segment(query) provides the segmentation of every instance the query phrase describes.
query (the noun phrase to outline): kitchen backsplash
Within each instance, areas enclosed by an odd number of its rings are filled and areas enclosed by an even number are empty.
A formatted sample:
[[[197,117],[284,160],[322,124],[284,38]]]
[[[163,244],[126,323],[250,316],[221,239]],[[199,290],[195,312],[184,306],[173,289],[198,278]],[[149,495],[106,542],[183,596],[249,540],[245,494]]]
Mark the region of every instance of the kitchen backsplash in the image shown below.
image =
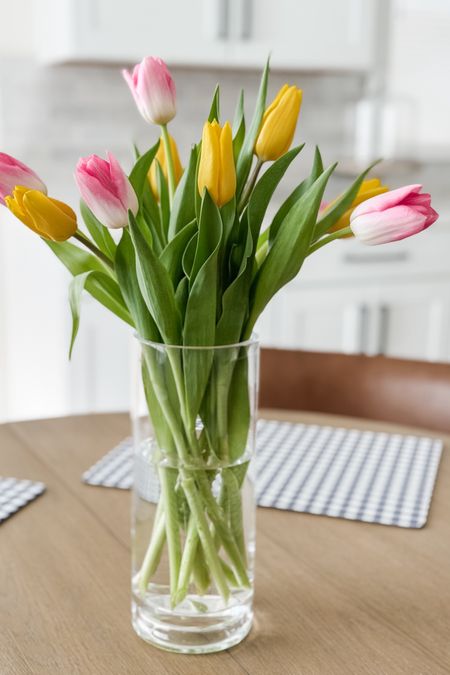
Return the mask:
[[[4,150],[22,158],[46,178],[54,193],[57,189],[66,199],[75,194],[71,175],[78,157],[95,152],[102,155],[108,149],[115,153],[125,166],[131,162],[130,138],[134,139],[139,147],[146,148],[157,139],[157,129],[145,124],[137,113],[134,103],[121,76],[119,67],[85,66],[74,65],[43,67],[17,61],[1,65],[0,144]],[[284,81],[294,82],[305,91],[297,136],[298,141],[307,143],[301,162],[297,164],[298,170],[308,171],[315,143],[319,143],[327,163],[345,154],[346,127],[351,103],[361,95],[361,79],[355,75],[338,75],[284,74],[272,73],[269,96],[273,96]],[[251,114],[259,83],[259,73],[177,68],[172,70],[177,85],[178,115],[170,128],[178,143],[182,156],[187,157],[191,140],[201,136],[202,123],[207,114],[215,85],[220,81],[222,119],[232,119],[235,103],[241,87],[245,87],[247,118]]]

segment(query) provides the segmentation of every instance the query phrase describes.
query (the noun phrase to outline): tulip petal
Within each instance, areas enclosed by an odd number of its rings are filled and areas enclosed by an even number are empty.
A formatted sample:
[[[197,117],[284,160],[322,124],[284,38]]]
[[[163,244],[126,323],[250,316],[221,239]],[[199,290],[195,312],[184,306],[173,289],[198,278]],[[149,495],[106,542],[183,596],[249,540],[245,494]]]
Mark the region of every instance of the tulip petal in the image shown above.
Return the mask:
[[[219,198],[219,178],[220,156],[220,145],[217,130],[220,132],[220,128],[218,124],[206,122],[203,128],[201,154],[198,175],[198,191],[202,195],[205,187],[214,201],[217,205]]]
[[[352,217],[350,226],[355,236],[363,243],[369,245],[377,245],[400,240],[415,234],[426,228],[426,217],[409,206],[400,205],[381,211],[374,211],[370,213],[363,214],[355,218]]]
[[[22,207],[14,197],[10,196],[5,196],[5,205],[13,214],[17,218],[24,224],[34,232],[40,235],[41,233],[35,226],[33,221],[27,214]]]
[[[95,155],[85,158],[81,158],[77,164],[75,175],[75,179],[82,197],[84,201],[99,221],[109,228],[120,228],[128,225],[128,211],[131,210],[135,216],[139,207],[137,197],[127,177],[119,163],[112,153],[107,153],[107,160]]]
[[[262,125],[255,146],[255,152],[258,158],[262,161],[274,161],[287,152],[292,143],[299,115],[302,97],[302,91],[294,86],[289,87],[284,85],[273,102],[267,109],[264,115]]]
[[[174,82],[164,61],[156,57],[146,57],[134,67],[132,74],[125,70],[121,72],[131,91],[139,111],[144,119],[148,122],[162,125],[167,123],[176,115],[176,94]]]
[[[44,183],[34,171],[26,165],[17,159],[5,153],[0,153],[0,203],[5,204],[5,198],[13,193],[14,188],[19,185],[24,186],[28,189],[33,189],[38,190],[46,194],[47,189]]]
[[[136,194],[118,161],[112,153],[108,152],[107,154],[109,166],[111,188],[115,193],[117,197],[121,202],[125,210],[131,210],[135,216],[138,210],[138,202]]]
[[[24,195],[23,202],[27,213],[31,218],[36,229],[43,236],[54,241],[64,241],[74,235],[77,229],[76,217],[74,212],[66,204],[64,211],[61,207],[61,201],[53,200],[39,191],[31,190]]]
[[[220,164],[219,187],[219,195],[218,206],[222,206],[230,201],[236,192],[236,175],[233,150],[232,136],[232,132],[230,124],[226,122],[220,134]]]
[[[76,173],[75,177],[80,193],[84,201],[100,222],[108,228],[116,229],[127,226],[128,222],[128,212],[123,206],[122,202],[114,195],[110,192],[106,190],[100,182],[95,177]]]
[[[367,213],[384,211],[402,203],[409,196],[420,191],[423,185],[418,184],[414,184],[393,190],[379,195],[365,201],[355,209],[352,215],[351,220]]]
[[[430,226],[439,218],[439,214],[430,206],[427,216],[427,217],[424,230]]]

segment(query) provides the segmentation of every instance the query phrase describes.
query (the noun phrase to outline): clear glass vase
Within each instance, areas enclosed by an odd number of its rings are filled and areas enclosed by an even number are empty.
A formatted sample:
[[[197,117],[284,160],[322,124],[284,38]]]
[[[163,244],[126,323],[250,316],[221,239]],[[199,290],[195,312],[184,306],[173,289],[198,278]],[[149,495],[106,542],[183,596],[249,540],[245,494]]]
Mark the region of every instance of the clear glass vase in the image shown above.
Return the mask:
[[[252,339],[246,342],[222,347],[175,347],[141,340],[135,404],[132,412],[135,455],[132,524],[132,617],[134,629],[141,638],[164,649],[187,653],[202,653],[220,651],[238,643],[248,634],[252,624],[252,610],[255,540],[254,456],[259,356],[258,340]]]

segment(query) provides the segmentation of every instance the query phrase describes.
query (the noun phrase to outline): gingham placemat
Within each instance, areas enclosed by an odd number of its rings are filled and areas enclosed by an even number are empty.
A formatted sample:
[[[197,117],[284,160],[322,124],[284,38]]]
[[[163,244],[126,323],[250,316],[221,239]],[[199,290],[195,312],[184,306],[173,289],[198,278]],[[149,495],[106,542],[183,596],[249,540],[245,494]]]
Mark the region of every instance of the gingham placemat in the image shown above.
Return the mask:
[[[418,528],[425,526],[442,449],[442,440],[426,437],[274,421],[260,420],[258,425],[256,461],[257,479],[256,484],[257,502],[259,506],[270,507],[403,527]],[[130,489],[133,481],[133,455],[131,439],[126,439],[112,450],[83,475],[83,480],[90,484]],[[153,492],[156,499],[157,485],[150,485],[145,488]]]
[[[1,523],[44,492],[47,487],[42,483],[8,477],[0,477],[0,523]]]

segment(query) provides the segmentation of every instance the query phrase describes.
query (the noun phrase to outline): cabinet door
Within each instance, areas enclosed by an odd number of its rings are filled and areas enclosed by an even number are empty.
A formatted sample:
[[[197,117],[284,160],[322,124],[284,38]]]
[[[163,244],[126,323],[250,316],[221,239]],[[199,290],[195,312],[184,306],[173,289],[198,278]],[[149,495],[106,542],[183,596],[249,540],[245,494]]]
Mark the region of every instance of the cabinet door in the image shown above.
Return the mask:
[[[294,285],[282,291],[269,308],[264,323],[266,330],[262,332],[261,339],[263,344],[289,348],[296,348],[317,351],[332,351],[350,353],[362,352],[367,342],[367,335],[369,315],[369,308],[366,299],[350,288],[337,290],[329,289],[314,289],[300,290]],[[270,324],[270,331],[266,328]]]
[[[113,2],[109,0],[39,0],[38,24],[40,57],[46,61],[58,61],[66,59],[126,62],[138,61],[145,55],[159,55],[171,63],[199,63],[222,64],[225,57],[224,40],[227,30],[227,0],[191,0],[184,2],[177,0],[128,0],[124,2]],[[57,27],[50,25],[49,16],[54,17]]]
[[[372,306],[372,338],[371,353],[379,353],[395,357],[435,361],[450,361],[450,285],[448,281],[436,283],[399,284],[390,288],[385,300],[379,301],[377,306]]]
[[[450,283],[446,279],[439,282],[424,282],[380,284],[343,285],[337,288],[316,289],[295,284],[283,290],[268,309],[261,326],[261,339],[263,344],[289,348],[375,355],[382,354],[393,357],[435,361],[450,361]]]
[[[272,64],[277,67],[291,69],[335,69],[366,70],[372,66],[376,16],[374,0],[316,0],[312,1],[300,0],[231,0],[233,9],[233,62],[244,63],[248,66],[259,66],[272,52]]]

